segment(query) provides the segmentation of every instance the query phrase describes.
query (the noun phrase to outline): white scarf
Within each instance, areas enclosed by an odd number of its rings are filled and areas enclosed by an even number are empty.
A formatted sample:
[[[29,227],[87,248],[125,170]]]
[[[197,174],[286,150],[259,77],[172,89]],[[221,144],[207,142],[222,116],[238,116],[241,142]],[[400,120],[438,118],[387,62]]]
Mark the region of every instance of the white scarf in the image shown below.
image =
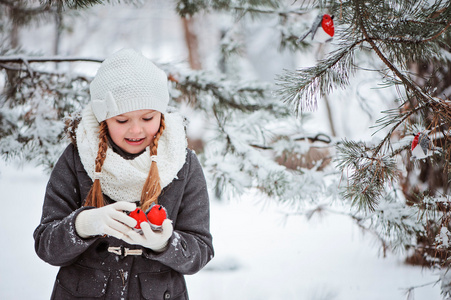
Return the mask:
[[[152,160],[151,159],[149,146],[145,152],[132,160],[127,160],[123,158],[108,147],[105,160],[99,177],[102,190],[102,192],[115,201],[124,201],[133,202],[140,201],[142,189],[147,178]],[[183,119],[179,114],[173,113],[165,113],[165,120],[166,127],[159,140],[158,147],[158,154],[156,159],[160,177],[160,183],[162,188],[166,187],[170,182],[177,177],[177,174],[184,164],[186,159],[186,151],[187,143]],[[98,150],[99,138],[98,134],[99,124],[91,108],[91,105],[87,105],[82,114],[82,119],[79,124],[76,132],[77,146],[82,163],[89,177],[94,181],[95,173],[95,160]]]

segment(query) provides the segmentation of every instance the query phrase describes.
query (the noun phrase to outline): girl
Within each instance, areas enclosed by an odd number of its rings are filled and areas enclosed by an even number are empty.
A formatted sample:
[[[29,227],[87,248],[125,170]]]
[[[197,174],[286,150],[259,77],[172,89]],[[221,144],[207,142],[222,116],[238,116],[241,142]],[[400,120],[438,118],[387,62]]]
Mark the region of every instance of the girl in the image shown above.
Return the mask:
[[[124,49],[114,54],[103,62],[90,86],[91,102],[84,110],[73,140],[59,159],[50,177],[46,191],[41,222],[34,232],[35,248],[40,258],[49,263],[61,267],[57,276],[51,299],[189,299],[183,274],[192,274],[204,267],[213,256],[212,238],[209,229],[209,202],[205,180],[199,161],[193,152],[187,149],[183,119],[177,114],[171,114],[166,111],[169,99],[166,74],[145,57],[131,49]],[[161,231],[153,231],[147,222],[141,223],[142,232],[135,231],[137,221],[125,213],[140,207],[144,212],[156,201],[167,209],[168,217],[163,223]]]

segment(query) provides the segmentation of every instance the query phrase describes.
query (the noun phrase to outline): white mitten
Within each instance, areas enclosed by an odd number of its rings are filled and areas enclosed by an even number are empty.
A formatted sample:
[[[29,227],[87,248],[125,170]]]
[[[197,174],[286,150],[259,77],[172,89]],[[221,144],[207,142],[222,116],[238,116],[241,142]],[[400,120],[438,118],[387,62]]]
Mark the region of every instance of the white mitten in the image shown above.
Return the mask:
[[[131,230],[137,223],[137,221],[122,211],[133,211],[136,207],[135,203],[120,201],[103,207],[85,210],[78,215],[75,221],[75,228],[78,234],[83,238],[87,238],[91,236],[102,235],[106,234],[120,239]]]
[[[162,252],[167,247],[168,241],[172,235],[173,231],[172,221],[166,218],[163,222],[161,231],[153,231],[150,226],[149,222],[142,222],[141,224],[142,234],[135,231],[130,231],[122,237],[122,241],[123,240],[130,244],[140,245],[150,249],[156,252]]]

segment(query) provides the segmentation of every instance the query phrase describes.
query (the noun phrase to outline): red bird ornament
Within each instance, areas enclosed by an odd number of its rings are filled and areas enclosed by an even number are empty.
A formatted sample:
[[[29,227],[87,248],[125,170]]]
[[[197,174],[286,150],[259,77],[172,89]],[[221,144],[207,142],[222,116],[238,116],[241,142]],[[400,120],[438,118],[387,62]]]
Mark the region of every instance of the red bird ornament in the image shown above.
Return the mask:
[[[298,39],[298,43],[302,41],[310,34],[312,35],[312,40],[316,39],[316,41],[324,43],[324,42],[328,42],[333,39],[334,33],[334,21],[333,23],[334,16],[327,14],[321,14],[316,17],[309,31],[302,36]]]
[[[161,226],[163,222],[167,217],[167,212],[165,208],[161,205],[157,204],[153,204],[146,212],[146,215],[152,229],[156,231],[161,230]]]
[[[140,224],[143,222],[147,222],[147,218],[145,213],[139,208],[136,208],[136,209],[128,214],[129,216],[133,218],[137,221],[137,225],[135,226],[135,230],[136,229],[140,230],[141,228]]]
[[[411,147],[412,159],[423,159],[431,155],[434,151],[442,152],[442,149],[434,146],[427,134],[420,132],[418,132],[414,137]]]

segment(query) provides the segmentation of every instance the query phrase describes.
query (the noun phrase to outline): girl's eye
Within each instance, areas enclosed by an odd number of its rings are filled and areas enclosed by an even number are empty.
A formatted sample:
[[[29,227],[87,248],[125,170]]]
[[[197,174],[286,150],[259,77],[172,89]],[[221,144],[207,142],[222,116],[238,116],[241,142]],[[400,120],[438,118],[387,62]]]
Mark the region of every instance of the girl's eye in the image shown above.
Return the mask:
[[[121,120],[117,119],[117,121],[116,119],[117,123],[123,124],[127,122],[127,120]]]
[[[148,118],[143,118],[144,121],[150,121],[154,118],[152,117]]]

